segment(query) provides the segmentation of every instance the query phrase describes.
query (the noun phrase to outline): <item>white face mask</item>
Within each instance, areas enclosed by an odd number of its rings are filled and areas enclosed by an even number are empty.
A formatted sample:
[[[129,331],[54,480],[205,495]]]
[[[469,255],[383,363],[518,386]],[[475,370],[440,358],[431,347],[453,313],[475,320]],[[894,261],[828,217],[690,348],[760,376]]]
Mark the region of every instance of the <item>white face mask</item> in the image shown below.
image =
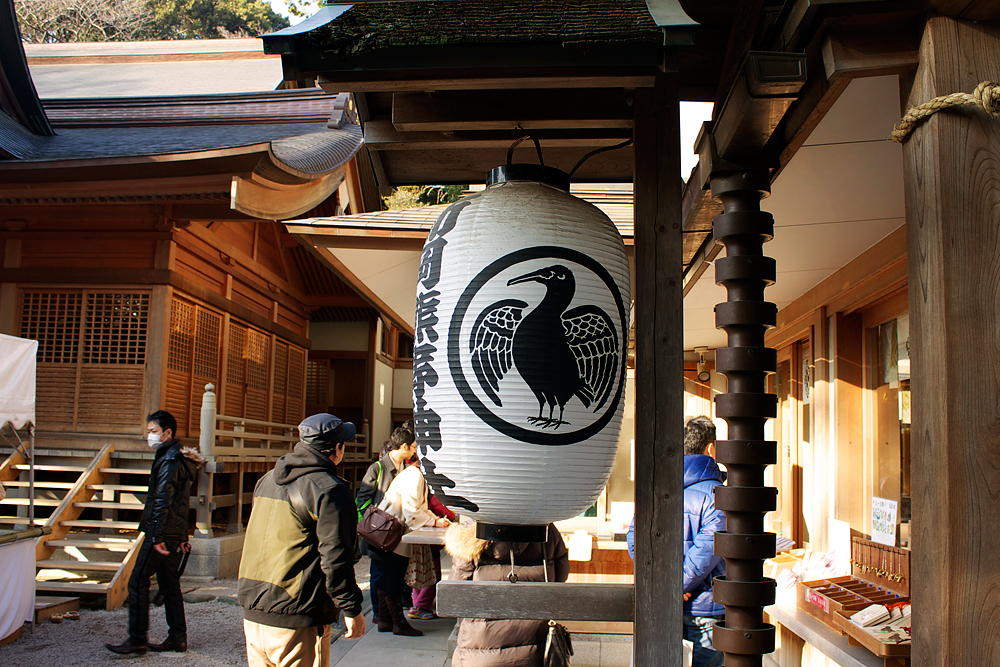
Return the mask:
[[[148,433],[147,438],[148,443],[151,448],[157,448],[161,444],[160,441],[162,434],[152,433]]]

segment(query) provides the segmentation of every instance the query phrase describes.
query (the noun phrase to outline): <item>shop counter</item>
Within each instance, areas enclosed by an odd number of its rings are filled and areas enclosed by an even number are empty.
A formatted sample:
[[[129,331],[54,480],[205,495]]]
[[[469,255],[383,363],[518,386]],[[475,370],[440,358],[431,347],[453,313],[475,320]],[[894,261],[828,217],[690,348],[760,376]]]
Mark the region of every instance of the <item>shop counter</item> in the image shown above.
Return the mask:
[[[773,605],[765,608],[772,624],[779,626],[777,646],[774,656],[765,656],[765,665],[780,665],[793,664],[808,667],[813,664],[830,664],[825,661],[814,662],[806,654],[811,651],[803,644],[808,644],[834,664],[843,667],[884,667],[886,662],[860,645],[849,645],[847,636],[841,634],[814,617],[801,610],[792,602]]]

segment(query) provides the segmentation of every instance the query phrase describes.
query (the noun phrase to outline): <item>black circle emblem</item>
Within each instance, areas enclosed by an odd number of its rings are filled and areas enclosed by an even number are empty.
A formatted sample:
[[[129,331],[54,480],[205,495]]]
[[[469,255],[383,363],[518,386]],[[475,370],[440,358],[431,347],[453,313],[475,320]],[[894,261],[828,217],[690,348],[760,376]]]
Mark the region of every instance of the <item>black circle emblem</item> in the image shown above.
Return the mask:
[[[494,261],[472,279],[457,302],[449,325],[448,356],[450,371],[460,396],[476,416],[494,429],[515,440],[538,445],[563,446],[586,440],[601,431],[616,413],[623,396],[626,374],[627,314],[620,290],[610,273],[593,258],[575,250],[551,245],[520,249]],[[600,306],[613,304],[612,313]]]

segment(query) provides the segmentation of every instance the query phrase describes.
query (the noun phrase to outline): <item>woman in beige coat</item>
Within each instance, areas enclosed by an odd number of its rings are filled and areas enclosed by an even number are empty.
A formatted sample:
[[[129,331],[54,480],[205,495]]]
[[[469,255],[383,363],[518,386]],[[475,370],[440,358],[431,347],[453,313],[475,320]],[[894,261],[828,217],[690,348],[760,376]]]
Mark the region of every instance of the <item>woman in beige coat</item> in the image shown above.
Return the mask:
[[[450,522],[445,518],[439,518],[428,508],[428,488],[418,465],[409,465],[399,472],[387,490],[378,507],[401,520],[410,531],[425,526],[447,527]],[[410,555],[411,545],[401,541],[392,553],[384,553],[384,571],[381,585],[378,591],[379,611],[377,630],[407,636],[419,636],[423,634],[408,623],[402,605],[402,582]]]
[[[514,569],[519,581],[536,581],[565,582],[570,570],[567,547],[554,524],[549,524],[546,543],[518,543],[485,541],[475,537],[475,523],[466,525],[452,524],[446,535],[446,549],[452,558],[451,580],[506,581],[511,570],[511,554],[513,553]],[[544,620],[463,619],[458,633],[457,644],[452,660],[452,667],[541,667],[548,625]],[[545,563],[548,569],[546,578]]]

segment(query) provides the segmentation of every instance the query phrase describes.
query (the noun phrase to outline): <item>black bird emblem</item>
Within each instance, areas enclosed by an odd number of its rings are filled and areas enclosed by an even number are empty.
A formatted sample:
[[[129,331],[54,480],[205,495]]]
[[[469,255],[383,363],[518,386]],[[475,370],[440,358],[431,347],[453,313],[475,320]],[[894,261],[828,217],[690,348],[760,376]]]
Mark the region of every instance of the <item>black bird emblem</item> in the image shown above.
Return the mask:
[[[612,391],[618,372],[620,350],[616,326],[607,313],[593,304],[566,310],[573,299],[576,289],[574,274],[566,266],[554,265],[508,280],[508,286],[534,281],[546,286],[546,294],[538,306],[525,316],[523,312],[528,303],[514,299],[497,301],[482,311],[475,322],[470,339],[473,369],[482,389],[497,406],[502,406],[498,385],[513,364],[539,402],[538,417],[528,417],[529,422],[546,428],[569,424],[563,418],[564,406],[574,396],[594,412],[604,405]],[[558,419],[552,416],[557,405],[559,409]],[[548,417],[543,416],[543,408],[548,405]]]

